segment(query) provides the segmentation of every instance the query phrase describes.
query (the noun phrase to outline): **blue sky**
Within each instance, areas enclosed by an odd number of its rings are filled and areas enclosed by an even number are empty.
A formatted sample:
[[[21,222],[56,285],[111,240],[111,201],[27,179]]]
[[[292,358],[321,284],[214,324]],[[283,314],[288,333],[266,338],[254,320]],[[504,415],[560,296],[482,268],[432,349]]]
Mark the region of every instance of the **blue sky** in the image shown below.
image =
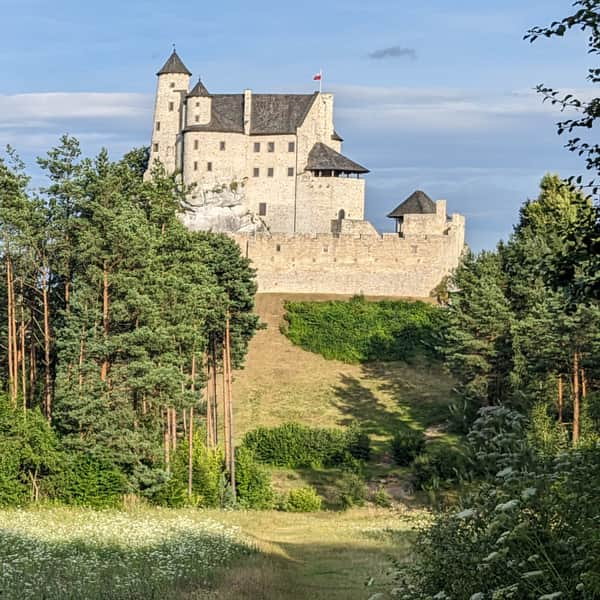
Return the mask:
[[[565,175],[581,170],[581,163],[562,147],[565,140],[556,136],[554,124],[561,116],[532,92],[538,82],[586,94],[585,77],[588,62],[584,37],[576,32],[562,39],[542,40],[532,45],[522,39],[527,28],[571,14],[571,0],[468,0],[407,2],[403,0],[306,0],[301,4],[271,0],[204,2],[182,0],[172,3],[140,0],[91,2],[64,0],[1,0],[4,25],[0,46],[0,145],[13,144],[29,164],[55,143],[61,133],[68,132],[80,138],[86,154],[106,146],[115,158],[130,148],[149,143],[156,72],[168,56],[173,42],[188,68],[213,92],[239,92],[248,87],[257,92],[313,92],[312,74],[323,68],[324,90],[336,92],[336,127],[345,140],[343,152],[372,170],[367,177],[367,215],[380,230],[391,228],[384,215],[418,187],[434,198],[447,198],[450,212],[461,212],[467,216],[468,241],[474,249],[490,248],[509,234],[523,200],[536,195],[540,178],[548,171]]]

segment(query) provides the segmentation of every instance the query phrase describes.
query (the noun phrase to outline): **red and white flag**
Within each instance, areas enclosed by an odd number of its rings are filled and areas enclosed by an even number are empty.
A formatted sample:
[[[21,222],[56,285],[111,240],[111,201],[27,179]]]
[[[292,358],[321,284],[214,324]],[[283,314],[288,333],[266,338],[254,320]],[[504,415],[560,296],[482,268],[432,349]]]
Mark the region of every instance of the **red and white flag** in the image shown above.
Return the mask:
[[[315,74],[313,78],[313,80],[317,81],[321,81],[322,79],[322,73],[320,70],[319,73]]]

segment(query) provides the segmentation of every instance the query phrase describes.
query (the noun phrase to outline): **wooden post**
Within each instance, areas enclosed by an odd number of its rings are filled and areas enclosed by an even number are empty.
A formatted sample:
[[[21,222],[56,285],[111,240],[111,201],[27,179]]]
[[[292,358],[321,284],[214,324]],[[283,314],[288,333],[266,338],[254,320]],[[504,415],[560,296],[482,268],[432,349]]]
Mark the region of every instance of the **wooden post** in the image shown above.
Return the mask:
[[[578,445],[580,434],[580,407],[579,384],[579,355],[576,351],[573,356],[573,429],[572,438],[573,446]]]
[[[188,434],[189,432],[188,443],[188,496],[190,499],[192,495],[193,473],[193,407],[190,406]]]

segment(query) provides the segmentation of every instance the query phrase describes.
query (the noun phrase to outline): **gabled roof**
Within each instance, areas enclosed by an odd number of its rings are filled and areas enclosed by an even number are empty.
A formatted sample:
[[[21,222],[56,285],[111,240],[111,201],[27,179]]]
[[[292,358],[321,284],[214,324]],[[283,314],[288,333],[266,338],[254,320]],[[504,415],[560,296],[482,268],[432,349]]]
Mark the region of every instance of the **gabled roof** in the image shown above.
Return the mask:
[[[398,218],[408,214],[430,214],[436,212],[436,203],[426,194],[422,191],[418,190],[412,194],[403,202],[391,212],[387,216],[390,218]]]
[[[252,94],[251,121],[251,127],[250,134],[262,135],[275,134],[295,134],[296,130],[303,122],[317,95],[318,94]]]
[[[314,145],[309,154],[306,169],[312,171],[328,170],[335,171],[357,173],[368,173],[369,170],[339,153],[323,143],[319,142]]]
[[[209,97],[210,95],[208,91],[201,81],[200,78],[197,83],[187,96],[190,97]]]
[[[191,75],[191,73],[185,66],[177,54],[174,49],[172,53],[163,66],[158,72],[157,75],[170,74],[184,74]]]

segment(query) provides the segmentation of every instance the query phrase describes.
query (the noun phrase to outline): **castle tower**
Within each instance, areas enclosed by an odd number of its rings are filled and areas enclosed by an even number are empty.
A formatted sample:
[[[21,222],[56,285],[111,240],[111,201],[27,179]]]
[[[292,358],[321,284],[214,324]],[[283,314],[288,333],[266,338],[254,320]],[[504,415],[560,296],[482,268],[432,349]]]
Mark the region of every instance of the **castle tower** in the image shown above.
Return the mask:
[[[168,173],[174,173],[180,166],[181,141],[180,136],[184,120],[184,102],[189,89],[189,84],[191,73],[185,66],[174,49],[171,55],[161,69],[157,72],[158,79],[154,113],[154,120],[151,146],[150,151],[150,169],[157,158],[163,163]]]
[[[186,99],[186,127],[192,127],[195,125],[205,125],[209,123],[211,119],[211,96],[199,78],[197,83],[188,95]]]

